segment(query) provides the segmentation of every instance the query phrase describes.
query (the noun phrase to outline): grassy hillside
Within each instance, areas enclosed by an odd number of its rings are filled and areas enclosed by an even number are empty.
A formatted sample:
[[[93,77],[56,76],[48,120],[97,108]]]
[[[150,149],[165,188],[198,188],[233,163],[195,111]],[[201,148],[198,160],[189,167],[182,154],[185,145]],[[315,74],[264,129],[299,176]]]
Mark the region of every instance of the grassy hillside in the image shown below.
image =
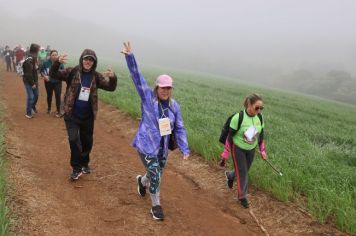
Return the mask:
[[[1,104],[0,105],[0,236],[6,235],[7,231],[8,223],[7,213],[8,211],[6,204],[6,182],[5,161],[5,148],[4,131],[4,127],[2,121],[2,116],[3,112]],[[3,69],[1,66],[0,71]]]
[[[229,115],[242,109],[243,98],[250,93],[259,93],[264,97],[265,103],[264,115],[266,128],[266,144],[270,160],[278,167],[282,169],[284,176],[279,178],[257,155],[250,173],[250,183],[272,194],[279,199],[285,201],[296,201],[303,207],[307,208],[320,222],[335,221],[338,227],[352,234],[356,234],[356,121],[356,110],[355,106],[279,91],[250,86],[222,78],[206,75],[173,71],[169,73],[175,80],[174,97],[180,103],[191,149],[200,154],[207,160],[216,162],[223,147],[218,142],[220,131],[226,119]],[[117,91],[113,93],[102,92],[100,96],[105,101],[112,104],[136,117],[140,116],[140,102],[126,68],[113,68],[121,73]],[[168,72],[160,69],[143,70],[146,79],[153,85],[156,75]]]

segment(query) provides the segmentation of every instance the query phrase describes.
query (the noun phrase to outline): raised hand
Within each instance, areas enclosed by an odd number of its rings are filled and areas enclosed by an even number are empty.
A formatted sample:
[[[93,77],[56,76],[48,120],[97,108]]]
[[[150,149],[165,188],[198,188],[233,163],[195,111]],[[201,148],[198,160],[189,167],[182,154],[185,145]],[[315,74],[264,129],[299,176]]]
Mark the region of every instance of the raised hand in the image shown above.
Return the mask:
[[[61,55],[58,57],[58,61],[62,64],[66,64],[67,62],[67,54],[63,54],[65,55]]]
[[[132,50],[130,42],[125,42],[123,43],[124,47],[121,52],[122,53],[126,55],[128,55],[132,54]]]
[[[109,78],[114,76],[114,72],[113,72],[111,67],[109,67],[106,71],[102,73],[104,76],[105,77],[109,77]]]

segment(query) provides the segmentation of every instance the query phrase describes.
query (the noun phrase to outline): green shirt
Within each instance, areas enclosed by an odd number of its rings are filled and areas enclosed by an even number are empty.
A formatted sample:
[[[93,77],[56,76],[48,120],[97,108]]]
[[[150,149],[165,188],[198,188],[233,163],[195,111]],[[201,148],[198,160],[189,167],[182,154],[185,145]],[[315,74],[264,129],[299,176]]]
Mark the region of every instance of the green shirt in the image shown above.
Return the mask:
[[[41,62],[43,62],[47,60],[47,52],[45,51],[42,52],[41,50],[38,54],[38,57]]]
[[[234,144],[240,148],[246,150],[251,150],[253,149],[257,146],[258,142],[258,137],[264,127],[264,121],[262,125],[261,124],[259,117],[256,115],[252,117],[247,114],[246,110],[244,110],[244,115],[242,123],[240,128],[234,136],[233,139]],[[244,134],[248,129],[248,128],[252,126],[255,126],[257,130],[257,134],[255,136],[254,141],[251,142],[247,142],[245,138]],[[239,114],[239,112],[232,117],[230,124],[230,128],[236,130],[238,126]]]

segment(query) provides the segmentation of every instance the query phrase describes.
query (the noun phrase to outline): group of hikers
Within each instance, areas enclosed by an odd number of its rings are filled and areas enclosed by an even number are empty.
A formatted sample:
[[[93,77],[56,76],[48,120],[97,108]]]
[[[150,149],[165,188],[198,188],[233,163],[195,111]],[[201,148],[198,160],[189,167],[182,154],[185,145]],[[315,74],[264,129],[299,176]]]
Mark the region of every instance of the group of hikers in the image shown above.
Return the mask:
[[[48,108],[47,112],[51,111],[49,93],[55,91],[56,97],[57,116],[61,118],[61,93],[62,81],[66,82],[66,87],[63,105],[63,117],[68,136],[70,151],[70,163],[72,170],[70,177],[73,181],[78,180],[81,175],[91,173],[90,163],[90,155],[93,145],[94,122],[98,111],[98,89],[109,91],[115,91],[117,84],[117,77],[113,71],[109,69],[102,73],[97,72],[98,59],[95,52],[90,49],[85,49],[81,54],[78,65],[74,67],[65,67],[67,60],[67,55],[58,55],[57,50],[50,50],[46,55],[46,59],[41,62],[40,55],[41,47],[34,43],[29,47],[29,51],[22,64],[23,70],[23,81],[27,92],[26,117],[32,119],[32,112],[37,113],[36,105],[38,98],[38,75],[44,79],[46,85]],[[173,97],[173,78],[166,74],[158,75],[153,90],[148,84],[138,67],[131,45],[128,41],[123,46],[122,53],[124,54],[131,77],[141,101],[141,120],[136,134],[133,140],[132,145],[137,151],[146,173],[136,176],[138,195],[145,198],[148,189],[152,205],[150,209],[153,218],[157,220],[164,220],[164,215],[160,200],[160,186],[164,169],[166,165],[169,151],[179,147],[185,161],[190,155],[186,131],[178,102]],[[263,108],[263,99],[255,94],[250,94],[244,101],[244,109],[230,117],[227,122],[226,134],[223,139],[224,148],[219,165],[224,168],[231,153],[234,165],[234,171],[225,172],[228,187],[232,188],[236,179],[238,198],[242,207],[249,208],[249,203],[247,199],[248,187],[248,171],[252,165],[257,145],[263,159],[267,159],[263,137],[264,131],[264,124],[261,112]]]

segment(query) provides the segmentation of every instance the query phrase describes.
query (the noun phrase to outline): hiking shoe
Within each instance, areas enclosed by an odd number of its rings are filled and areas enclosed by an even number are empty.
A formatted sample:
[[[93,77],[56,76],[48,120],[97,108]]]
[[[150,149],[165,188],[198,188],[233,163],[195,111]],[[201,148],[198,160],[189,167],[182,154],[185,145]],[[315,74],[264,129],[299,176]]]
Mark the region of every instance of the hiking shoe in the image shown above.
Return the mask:
[[[249,204],[246,198],[242,198],[241,200],[240,198],[240,203],[243,208],[249,208]]]
[[[82,169],[82,173],[85,174],[90,174],[91,172],[91,168],[88,166],[83,166]]]
[[[142,197],[144,197],[146,193],[146,188],[142,183],[141,181],[142,177],[143,176],[139,175],[136,177],[137,181],[137,188],[138,194]]]
[[[29,119],[32,119],[34,117],[31,115],[26,114],[25,117]]]
[[[73,171],[70,176],[71,180],[75,181],[76,179],[77,181],[82,174],[82,171],[81,170],[77,171],[79,170],[73,170]]]
[[[228,187],[231,189],[233,188],[233,180],[230,180],[228,176],[228,172],[226,171],[225,170],[225,174]]]
[[[164,216],[162,207],[159,205],[155,206],[154,205],[151,209],[151,211],[150,211],[154,220],[164,220]]]

